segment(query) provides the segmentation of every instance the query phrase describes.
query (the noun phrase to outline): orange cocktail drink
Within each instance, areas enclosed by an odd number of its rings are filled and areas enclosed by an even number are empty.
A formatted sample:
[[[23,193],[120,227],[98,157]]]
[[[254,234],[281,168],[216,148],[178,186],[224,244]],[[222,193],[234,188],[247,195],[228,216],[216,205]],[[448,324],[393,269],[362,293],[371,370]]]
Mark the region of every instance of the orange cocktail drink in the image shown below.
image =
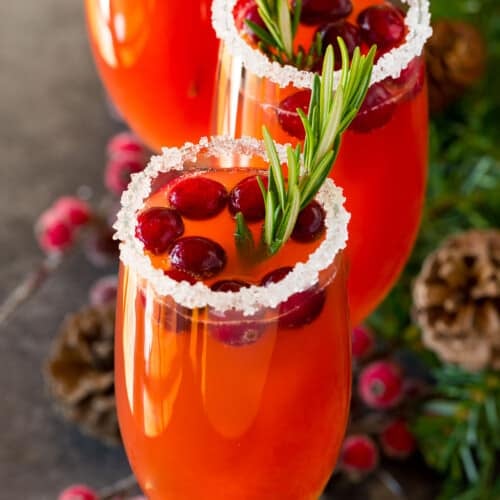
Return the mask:
[[[409,255],[417,234],[424,200],[427,172],[428,115],[424,65],[420,53],[429,31],[427,3],[421,0],[407,0],[411,7],[407,14],[398,14],[402,32],[400,45],[378,51],[370,90],[358,116],[344,135],[340,152],[331,177],[343,187],[347,200],[346,205],[352,216],[347,254],[349,265],[348,289],[351,319],[355,325],[363,320],[380,302],[392,287]],[[214,7],[216,31],[222,40],[214,121],[214,131],[237,137],[248,135],[259,137],[264,124],[278,142],[296,144],[304,139],[304,130],[295,109],[307,110],[314,72],[272,62],[257,47],[242,25],[246,10],[251,9],[252,0],[215,0]],[[370,46],[362,37],[358,15],[369,6],[387,4],[381,0],[352,0],[353,10],[348,16],[330,25],[299,25],[296,44],[310,45],[313,35],[318,31],[330,43],[336,44],[336,35],[342,35],[348,44],[359,44],[363,52]],[[350,1],[332,0],[331,4],[346,4]],[[255,10],[250,19],[255,21]]]
[[[189,140],[193,141],[209,133],[211,105],[213,96],[218,43],[210,23],[210,0],[85,0],[85,5],[89,37],[94,58],[101,78],[110,96],[133,130],[152,148],[158,150],[163,145],[180,145]]]
[[[120,427],[130,463],[146,495],[152,500],[213,499],[317,499],[334,467],[347,423],[350,394],[351,364],[347,312],[346,278],[342,250],[345,244],[348,215],[342,206],[343,194],[328,180],[310,206],[319,217],[319,224],[298,222],[291,239],[275,255],[260,259],[258,248],[253,254],[243,252],[234,239],[235,209],[244,212],[256,242],[262,229],[262,210],[254,177],[267,178],[262,143],[248,139],[237,141],[215,138],[208,143],[165,152],[151,161],[145,172],[137,176],[125,196],[117,227],[122,244],[116,339],[116,390]],[[282,163],[287,158],[283,147],[278,149]]]

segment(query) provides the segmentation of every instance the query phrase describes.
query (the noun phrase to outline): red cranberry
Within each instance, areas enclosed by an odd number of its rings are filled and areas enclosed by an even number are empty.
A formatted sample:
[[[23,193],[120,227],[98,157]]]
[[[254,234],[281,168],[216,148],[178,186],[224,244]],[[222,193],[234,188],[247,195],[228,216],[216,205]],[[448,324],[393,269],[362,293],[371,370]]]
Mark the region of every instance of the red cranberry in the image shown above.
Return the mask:
[[[366,326],[361,325],[352,329],[351,335],[352,343],[352,355],[355,360],[360,360],[368,356],[373,352],[375,345],[375,338],[373,332]]]
[[[404,459],[412,454],[416,447],[415,439],[409,428],[408,424],[405,420],[398,418],[389,423],[382,432],[380,436],[380,440],[383,450],[387,456],[394,458]]]
[[[184,271],[175,268],[171,268],[171,269],[166,270],[165,269],[164,274],[170,278],[178,282],[185,281],[187,281],[189,284],[194,285],[198,280],[192,275]]]
[[[70,224],[65,218],[61,218],[60,214],[55,211],[54,208],[50,208],[41,214],[38,220],[35,228],[40,246],[47,253],[60,253],[69,249],[73,244],[75,240],[75,227]]]
[[[213,217],[223,209],[226,203],[227,196],[227,192],[224,186],[220,183],[214,180],[199,176],[194,176],[181,179],[172,187],[168,196],[171,205],[179,211],[184,216],[191,219],[207,219]]]
[[[184,231],[184,225],[178,212],[172,209],[160,207],[156,207],[147,210],[139,215],[136,230],[136,237],[142,241],[146,250],[151,252],[156,255],[164,253],[175,239],[182,235]]]
[[[235,18],[235,25],[239,32],[249,37],[253,43],[258,43],[259,38],[245,21],[249,21],[265,29],[266,29],[265,24],[258,11],[258,7],[255,0],[244,0],[237,3],[234,10]]]
[[[215,311],[211,311],[209,316],[210,320],[208,327],[208,331],[216,340],[232,346],[241,346],[254,343],[261,337],[265,330],[265,323],[260,315],[256,315],[247,317],[241,313],[234,311],[227,311],[223,313],[219,313]]]
[[[320,35],[322,42],[323,51],[325,51],[328,45],[332,45],[333,47],[335,59],[335,69],[340,69],[342,65],[341,54],[338,42],[337,37],[341,37],[345,43],[350,57],[352,56],[356,47],[361,45],[361,41],[359,29],[358,27],[346,21],[340,21],[321,28],[318,32]]]
[[[89,261],[97,267],[103,267],[112,263],[116,262],[119,257],[119,243],[113,238],[114,232],[112,228],[106,224],[102,223],[98,223],[91,226],[88,231],[84,234],[83,245],[83,250]]]
[[[180,238],[172,247],[169,254],[171,263],[175,268],[193,275],[199,279],[209,278],[216,275],[222,271],[225,266],[227,259],[224,249],[217,243],[207,238],[195,236]]]
[[[277,115],[278,121],[281,127],[287,134],[300,140],[305,139],[305,131],[301,119],[297,113],[297,109],[302,109],[307,115],[309,108],[311,93],[310,89],[303,89],[287,97],[280,102],[277,111]]]
[[[238,292],[242,288],[247,288],[251,285],[249,283],[239,280],[220,280],[211,285],[211,291],[224,292]]]
[[[368,406],[378,409],[385,409],[394,407],[401,401],[403,394],[403,380],[399,366],[394,363],[387,361],[377,361],[370,364],[364,368],[360,375],[358,383],[358,391],[363,402]]]
[[[369,7],[360,12],[358,16],[357,21],[360,27],[361,35],[365,42],[370,45],[376,44],[379,51],[385,52],[401,44],[405,36],[405,28],[404,17],[400,10],[389,4],[377,5]]]
[[[116,134],[109,140],[106,148],[109,156],[115,156],[123,154],[130,154],[132,153],[144,156],[146,155],[145,147],[138,137],[133,132],[125,131]]]
[[[374,441],[367,435],[351,435],[346,438],[342,448],[339,464],[340,468],[349,475],[355,478],[360,478],[376,469],[379,461],[379,454],[378,449]]]
[[[87,202],[73,196],[63,196],[56,201],[53,206],[53,210],[57,213],[71,225],[74,226],[81,226],[86,224],[91,219],[91,210]]]
[[[122,154],[124,155],[113,156],[107,163],[105,169],[105,185],[111,193],[119,196],[127,187],[130,181],[132,174],[140,172],[145,168],[145,163],[142,157],[135,154]]]
[[[322,207],[317,201],[313,200],[299,213],[294,229],[291,236],[295,241],[302,242],[311,242],[317,239],[323,232],[325,228],[325,213]]]
[[[96,492],[87,486],[85,485],[73,485],[64,490],[58,497],[58,500],[98,500],[98,496]]]
[[[228,204],[230,212],[235,216],[240,211],[247,222],[252,222],[264,219],[265,213],[265,208],[264,199],[257,180],[257,176],[255,175],[246,178],[239,182],[231,191],[229,195],[229,202]],[[267,187],[268,181],[267,177],[261,177],[263,184]]]
[[[372,84],[369,89],[366,97],[360,109],[358,114],[351,124],[351,129],[357,132],[366,133],[383,126],[389,122],[396,108],[397,104],[386,86],[385,81]]]
[[[280,316],[279,323],[280,327],[291,328],[300,327],[313,321],[321,312],[325,303],[326,295],[325,291],[321,290],[314,286],[304,291],[293,294],[284,302],[280,306]],[[291,267],[281,267],[265,275],[261,282],[262,287],[272,283],[276,283],[280,281],[293,270]]]
[[[303,0],[302,4],[301,21],[303,24],[310,25],[316,25],[329,22],[334,22],[349,16],[353,8],[351,0]]]
[[[407,67],[403,69],[399,77],[393,80],[394,84],[401,88],[401,90],[409,100],[419,94],[423,87],[425,82],[425,65],[423,59],[418,57],[409,62]]]

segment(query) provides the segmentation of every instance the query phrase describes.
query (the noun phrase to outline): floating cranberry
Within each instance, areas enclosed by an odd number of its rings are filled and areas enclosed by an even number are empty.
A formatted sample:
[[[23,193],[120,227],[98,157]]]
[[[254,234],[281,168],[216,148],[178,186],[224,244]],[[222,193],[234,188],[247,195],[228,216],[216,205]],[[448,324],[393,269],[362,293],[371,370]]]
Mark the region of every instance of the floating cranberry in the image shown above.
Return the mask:
[[[192,275],[184,271],[178,269],[172,268],[167,270],[166,271],[165,269],[164,274],[170,278],[178,282],[186,281],[187,282],[192,285],[196,283],[198,280]]]
[[[136,228],[136,237],[142,241],[146,250],[151,252],[156,255],[164,253],[175,239],[182,235],[184,231],[184,225],[178,212],[172,209],[160,207],[155,207],[142,212],[138,217],[138,222]]]
[[[247,288],[251,285],[249,283],[239,280],[220,280],[211,285],[211,291],[224,292],[238,292],[242,288]]]
[[[198,220],[211,218],[221,211],[225,207],[227,196],[227,192],[224,186],[220,183],[214,180],[199,176],[194,176],[181,179],[171,189],[168,196],[170,204],[180,212],[184,217]]]
[[[325,213],[322,207],[317,201],[313,200],[299,213],[294,229],[291,236],[295,241],[302,242],[311,242],[317,239],[324,232],[325,226]]]
[[[356,117],[351,124],[351,129],[357,132],[366,133],[383,126],[389,122],[396,108],[397,104],[389,90],[387,89],[385,81],[374,84],[370,86],[366,97]]]
[[[349,16],[353,8],[351,0],[303,0],[302,4],[301,21],[303,24],[310,25],[315,25],[338,21]]]
[[[423,59],[418,57],[409,62],[407,67],[403,69],[399,77],[393,80],[394,84],[401,88],[401,92],[405,95],[406,98],[410,99],[416,96],[423,88],[425,81],[425,65]]]
[[[222,271],[225,266],[227,259],[224,249],[217,243],[204,237],[192,236],[179,239],[172,247],[169,254],[171,263],[175,268],[188,273],[199,279],[203,279],[213,277]]]
[[[313,321],[321,312],[325,303],[326,295],[325,291],[315,286],[304,291],[293,294],[284,302],[280,306],[280,316],[279,323],[280,327],[291,328],[300,327]],[[261,282],[261,286],[265,286],[271,283],[276,283],[280,281],[293,270],[291,267],[281,267],[265,275]]]
[[[385,52],[401,44],[405,36],[405,27],[404,16],[400,10],[389,4],[375,5],[367,8],[360,12],[357,19],[363,40],[369,45],[376,44],[379,51]]]
[[[318,32],[321,38],[323,50],[324,52],[329,44],[333,46],[335,61],[335,69],[341,69],[342,63],[341,54],[337,38],[338,37],[342,38],[346,45],[350,58],[352,56],[356,47],[361,45],[361,39],[359,29],[358,27],[346,21],[338,21],[340,22],[329,24],[319,29]]]
[[[265,29],[266,29],[265,24],[258,11],[258,7],[255,0],[244,0],[237,3],[234,10],[235,16],[235,25],[239,32],[248,37],[252,43],[257,43],[260,39],[248,25],[247,20]]]
[[[401,373],[400,367],[394,363],[387,361],[377,361],[366,366],[360,375],[358,384],[358,391],[363,402],[368,406],[378,409],[385,409],[394,407],[401,401],[403,394],[403,379]]]
[[[247,317],[241,313],[234,311],[227,311],[223,313],[212,311],[209,317],[210,319],[208,327],[209,332],[216,340],[232,346],[241,346],[254,343],[261,337],[265,330],[265,323],[259,315]]]
[[[379,454],[378,449],[374,441],[367,435],[350,435],[345,440],[341,452],[339,464],[339,468],[352,477],[358,479],[371,472],[376,469],[379,461]]]
[[[411,432],[407,422],[401,418],[397,418],[389,423],[382,432],[380,436],[380,441],[383,450],[386,455],[393,458],[405,459],[413,453],[416,447],[415,438]]]
[[[265,213],[265,208],[264,199],[257,180],[258,176],[254,175],[246,178],[239,182],[231,191],[229,195],[229,202],[228,204],[230,212],[235,216],[240,211],[247,222],[252,222],[264,219]],[[263,184],[267,187],[268,181],[267,177],[261,177]]]
[[[300,140],[305,139],[305,131],[301,119],[297,113],[297,109],[302,109],[307,115],[308,111],[311,94],[311,89],[303,89],[287,97],[280,102],[277,111],[277,115],[278,121],[281,127],[287,134]]]

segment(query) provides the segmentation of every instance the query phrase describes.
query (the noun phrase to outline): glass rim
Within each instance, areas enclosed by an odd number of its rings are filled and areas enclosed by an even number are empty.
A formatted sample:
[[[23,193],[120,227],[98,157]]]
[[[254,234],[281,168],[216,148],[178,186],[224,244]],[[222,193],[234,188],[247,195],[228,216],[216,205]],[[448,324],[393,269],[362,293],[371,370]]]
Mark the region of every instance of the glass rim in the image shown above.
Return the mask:
[[[241,36],[236,27],[233,11],[238,0],[214,0],[212,4],[212,24],[216,32],[217,37],[225,43],[226,48],[233,57],[239,58],[244,67],[259,77],[266,78],[283,88],[292,85],[297,88],[312,88],[315,73],[311,71],[300,70],[291,65],[282,65],[275,61],[271,61],[258,49],[250,46]],[[421,54],[425,43],[432,33],[430,22],[430,0],[400,0],[410,6],[404,20],[408,30],[405,43],[393,49],[382,55],[374,66],[370,84],[376,83],[390,77],[397,78],[413,59]],[[337,69],[334,73],[334,86],[337,87],[340,81],[341,71]]]
[[[162,270],[154,267],[150,259],[144,252],[144,245],[135,235],[137,217],[152,191],[154,180],[161,174],[171,171],[183,171],[184,163],[195,162],[198,156],[217,157],[238,154],[251,157],[259,157],[268,162],[264,142],[250,137],[235,139],[225,136],[216,136],[209,138],[203,137],[198,144],[188,143],[179,148],[164,148],[161,155],[153,156],[144,170],[131,176],[131,181],[126,191],[122,194],[121,205],[114,227],[116,232],[113,238],[120,241],[120,260],[150,284],[159,296],[171,296],[177,303],[190,309],[210,307],[219,312],[234,310],[249,316],[264,308],[273,308],[285,301],[292,295],[306,290],[320,281],[320,273],[330,266],[339,252],[345,248],[348,236],[347,226],[351,216],[344,207],[345,198],[341,188],[337,187],[331,179],[327,179],[315,198],[322,206],[326,214],[325,221],[326,231],[325,238],[309,256],[307,261],[297,263],[292,270],[282,281],[264,286],[253,285],[236,292],[215,292],[202,282],[191,284],[186,281],[178,282],[165,275]],[[287,157],[286,146],[275,143],[281,163],[286,163]]]

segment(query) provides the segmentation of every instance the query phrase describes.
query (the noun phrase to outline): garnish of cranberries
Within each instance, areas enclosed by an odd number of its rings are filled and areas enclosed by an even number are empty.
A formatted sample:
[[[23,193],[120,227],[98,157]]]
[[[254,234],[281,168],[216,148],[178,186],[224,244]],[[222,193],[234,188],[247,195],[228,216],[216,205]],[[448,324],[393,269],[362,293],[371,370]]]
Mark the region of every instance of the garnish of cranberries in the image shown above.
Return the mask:
[[[265,215],[265,206],[263,197],[257,180],[257,176],[253,175],[242,180],[230,191],[229,198],[228,207],[231,213],[235,216],[238,212],[242,213],[246,221],[253,222],[263,220]],[[267,177],[261,177],[263,184],[267,187],[268,181]]]
[[[379,52],[385,52],[400,45],[403,41],[405,36],[405,26],[404,17],[402,11],[387,3],[382,5],[375,5],[367,8],[359,13],[357,20],[363,40],[369,45],[376,44]]]
[[[337,37],[342,38],[346,45],[350,57],[352,57],[355,47],[361,45],[361,39],[359,29],[357,26],[347,21],[340,21],[321,27],[317,32],[321,36],[323,52],[325,51],[328,45],[332,45],[333,47],[335,59],[335,70],[340,69],[342,64],[341,55],[338,43]]]
[[[138,239],[143,243],[146,250],[156,255],[166,252],[172,242],[183,234],[184,230],[184,225],[182,219],[177,211],[169,208],[159,207],[155,207],[142,212],[138,217],[135,234]]]
[[[172,246],[169,253],[170,261],[171,265],[176,269],[182,271],[191,275],[198,279],[206,279],[217,275],[223,270],[226,264],[227,258],[225,250],[216,242],[210,239],[198,236],[188,236],[177,240]]]
[[[325,228],[325,213],[322,207],[317,201],[313,200],[299,213],[294,229],[291,236],[293,240],[300,242],[312,242],[321,236]]]
[[[300,140],[305,139],[305,131],[301,119],[297,113],[297,109],[302,109],[307,114],[308,112],[311,93],[310,89],[304,89],[292,94],[281,101],[277,109],[277,115],[278,121],[281,127],[287,134]]]
[[[396,108],[397,104],[393,96],[386,86],[385,80],[371,85],[369,89],[366,97],[360,109],[358,114],[350,126],[351,130],[362,133],[366,133],[383,126],[389,122]]]
[[[323,308],[326,298],[326,292],[315,286],[304,291],[293,294],[284,302],[279,307],[280,311],[279,326],[286,328],[296,328],[310,323],[319,316]],[[265,275],[261,282],[261,286],[265,286],[270,284],[279,282],[292,271],[292,267],[281,267]]]
[[[199,176],[183,178],[174,184],[169,193],[168,198],[171,206],[178,210],[184,217],[198,220],[211,218],[220,212],[225,206],[227,198],[227,192],[224,186],[220,183],[214,180]]]
[[[315,25],[338,21],[349,16],[353,8],[351,0],[303,0],[302,4],[302,8],[300,21],[304,24],[309,25]]]

